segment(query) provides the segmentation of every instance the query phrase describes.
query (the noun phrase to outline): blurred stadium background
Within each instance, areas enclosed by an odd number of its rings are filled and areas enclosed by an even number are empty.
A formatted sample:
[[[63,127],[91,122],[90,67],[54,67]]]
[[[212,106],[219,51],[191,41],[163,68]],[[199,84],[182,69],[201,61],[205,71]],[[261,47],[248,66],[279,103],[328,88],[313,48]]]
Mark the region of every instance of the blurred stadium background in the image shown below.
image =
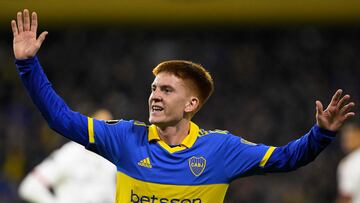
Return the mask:
[[[38,55],[45,70],[57,91],[73,109],[89,115],[97,107],[109,108],[117,118],[132,119],[147,121],[147,100],[152,80],[151,69],[161,61],[171,59],[186,59],[202,64],[212,72],[215,82],[215,93],[194,120],[205,129],[226,129],[249,140],[274,145],[281,145],[307,132],[315,122],[315,99],[328,102],[335,89],[342,88],[352,95],[355,101],[360,105],[360,38],[360,2],[353,0],[342,1],[338,0],[309,0],[297,1],[263,0],[254,1],[246,0],[125,0],[121,1],[111,0],[100,1],[92,0],[65,0],[31,1],[1,0],[0,5],[0,143],[0,202],[20,202],[17,193],[17,184],[30,170],[51,152],[67,141],[50,130],[28,97],[18,78],[14,63],[10,22],[18,10],[25,8],[38,12],[41,31],[48,30],[49,34]],[[226,198],[226,203],[249,202],[334,202],[336,198],[336,168],[339,161],[344,155],[339,148],[338,138],[313,163],[292,173],[243,178],[232,183]]]

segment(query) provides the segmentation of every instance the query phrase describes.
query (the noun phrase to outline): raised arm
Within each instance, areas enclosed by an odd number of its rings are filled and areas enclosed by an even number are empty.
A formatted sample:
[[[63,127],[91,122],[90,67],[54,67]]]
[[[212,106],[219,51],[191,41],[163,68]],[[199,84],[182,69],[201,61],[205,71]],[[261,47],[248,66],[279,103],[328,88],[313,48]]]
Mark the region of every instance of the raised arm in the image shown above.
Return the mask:
[[[222,149],[224,149],[225,171],[230,180],[242,176],[257,174],[280,172],[292,171],[313,161],[317,156],[334,138],[336,133],[346,120],[354,116],[355,114],[352,110],[355,104],[353,102],[349,102],[350,96],[348,95],[342,96],[342,90],[337,90],[327,108],[324,110],[320,101],[316,101],[316,118],[317,124],[312,127],[309,132],[298,139],[294,140],[283,146],[275,147],[252,143],[238,137],[233,136],[225,141]]]
[[[317,124],[305,135],[298,139],[280,147],[272,148],[273,152],[269,152],[270,156],[267,162],[264,166],[265,171],[270,172],[277,172],[294,170],[314,160],[316,157],[332,140],[345,121],[356,115],[352,110],[355,105],[354,101],[349,103],[350,95],[341,96],[343,92],[340,88],[333,96],[330,103],[324,111],[321,101],[316,101],[316,118]]]
[[[123,138],[131,128],[132,123],[123,121],[113,124],[108,124],[101,120],[90,118],[79,113],[72,111],[59,95],[53,89],[40,64],[36,54],[45,38],[48,32],[44,32],[36,39],[37,21],[37,16],[34,11],[30,21],[29,11],[25,9],[23,12],[17,12],[17,23],[15,20],[11,21],[12,28],[14,36],[14,52],[16,59],[16,65],[21,79],[29,95],[34,103],[48,123],[51,128],[60,134],[82,145],[106,158],[112,162],[118,161],[119,155],[122,148],[117,147],[123,145]]]
[[[19,74],[23,83],[26,88],[29,95],[48,123],[51,128],[68,138],[81,144],[87,146],[88,142],[88,118],[76,112],[73,112],[67,105],[56,93],[53,89],[38,61],[36,54],[44,40],[48,32],[43,32],[37,39],[37,29],[38,23],[37,18],[37,14],[33,12],[30,19],[29,11],[26,9],[22,12],[17,12],[17,22],[14,20],[11,21],[11,25],[14,38],[13,39],[13,48]]]

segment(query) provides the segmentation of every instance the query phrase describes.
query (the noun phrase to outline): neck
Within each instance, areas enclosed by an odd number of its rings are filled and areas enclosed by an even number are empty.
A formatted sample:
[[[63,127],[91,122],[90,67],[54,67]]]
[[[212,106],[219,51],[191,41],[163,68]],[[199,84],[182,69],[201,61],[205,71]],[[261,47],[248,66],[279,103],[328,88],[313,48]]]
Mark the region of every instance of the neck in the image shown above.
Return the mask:
[[[180,145],[187,135],[188,135],[190,127],[190,121],[186,119],[183,119],[175,125],[174,126],[158,127],[157,128],[158,133],[161,139],[165,141],[168,145]]]

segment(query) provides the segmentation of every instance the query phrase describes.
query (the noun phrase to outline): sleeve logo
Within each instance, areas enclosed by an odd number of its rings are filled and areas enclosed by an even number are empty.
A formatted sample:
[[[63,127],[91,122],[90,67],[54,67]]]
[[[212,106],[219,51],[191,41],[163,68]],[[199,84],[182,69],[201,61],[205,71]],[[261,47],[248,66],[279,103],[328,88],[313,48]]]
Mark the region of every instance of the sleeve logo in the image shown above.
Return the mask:
[[[253,146],[257,145],[257,144],[246,140],[242,138],[241,139],[241,143],[249,145],[253,145]]]
[[[119,120],[105,120],[105,123],[111,125],[116,124],[121,121]]]
[[[196,157],[194,156],[189,159],[189,165],[190,169],[193,174],[193,175],[198,176],[200,176],[203,172],[206,166],[206,159],[203,157]]]

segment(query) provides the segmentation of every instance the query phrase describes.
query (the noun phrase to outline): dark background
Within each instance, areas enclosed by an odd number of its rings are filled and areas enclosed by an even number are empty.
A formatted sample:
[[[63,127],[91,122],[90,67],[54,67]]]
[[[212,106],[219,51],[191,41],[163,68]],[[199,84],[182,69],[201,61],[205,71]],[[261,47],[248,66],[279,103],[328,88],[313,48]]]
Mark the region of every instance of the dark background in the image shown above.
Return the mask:
[[[184,59],[200,63],[212,73],[215,83],[215,92],[208,102],[193,120],[204,129],[225,129],[250,141],[276,146],[285,144],[307,132],[315,123],[315,103],[317,99],[327,105],[336,89],[341,88],[347,93],[351,94],[353,100],[359,104],[360,48],[359,34],[360,28],[356,18],[350,18],[334,23],[313,17],[314,21],[307,19],[284,22],[280,20],[251,22],[239,18],[239,22],[227,23],[175,23],[165,26],[163,22],[150,24],[112,23],[84,23],[79,26],[67,21],[60,21],[61,26],[56,28],[56,21],[46,21],[39,29],[48,30],[49,34],[38,54],[40,61],[55,89],[73,109],[88,115],[98,108],[103,107],[109,109],[116,118],[133,119],[148,122],[147,100],[153,78],[150,70],[162,61],[172,59]],[[55,149],[67,141],[49,129],[40,114],[31,102],[17,75],[12,52],[12,39],[10,23],[4,24],[0,31],[0,202],[22,202],[18,199],[17,190],[18,184],[25,175]],[[244,202],[334,202],[337,194],[336,168],[343,155],[338,138],[311,164],[294,172],[243,178],[232,183],[226,197],[227,203]]]

